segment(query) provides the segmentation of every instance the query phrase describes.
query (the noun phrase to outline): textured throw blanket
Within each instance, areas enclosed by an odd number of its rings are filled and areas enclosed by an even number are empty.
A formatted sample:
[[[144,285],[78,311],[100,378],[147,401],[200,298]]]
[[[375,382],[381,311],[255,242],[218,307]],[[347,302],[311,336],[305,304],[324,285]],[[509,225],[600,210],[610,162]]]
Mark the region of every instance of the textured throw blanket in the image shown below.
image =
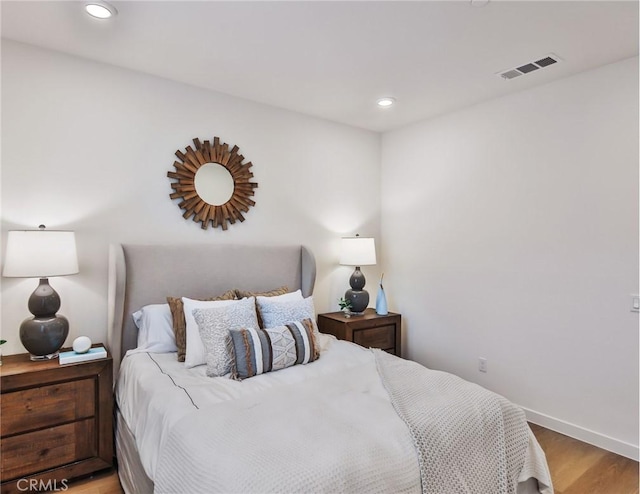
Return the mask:
[[[482,388],[449,374],[429,370],[415,363],[396,358],[380,351],[374,351],[375,358],[342,374],[331,374],[279,389],[270,390],[195,411],[179,421],[163,442],[155,475],[155,492],[160,493],[258,493],[375,492],[500,494],[515,493],[519,474],[525,461],[529,431],[522,412],[503,398]]]
[[[450,374],[429,370],[414,362],[400,360],[380,350],[371,350],[375,352],[378,370],[396,411],[407,425],[414,441],[419,460],[423,494],[467,493],[508,494],[516,493],[519,476],[524,464],[529,440],[529,430],[523,411],[504,398],[481,387]]]

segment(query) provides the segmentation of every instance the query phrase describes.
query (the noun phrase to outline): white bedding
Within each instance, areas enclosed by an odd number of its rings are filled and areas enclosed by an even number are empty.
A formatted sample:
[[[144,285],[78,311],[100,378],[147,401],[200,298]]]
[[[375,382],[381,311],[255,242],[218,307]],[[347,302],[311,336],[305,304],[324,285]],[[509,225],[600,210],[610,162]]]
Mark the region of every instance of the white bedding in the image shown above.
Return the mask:
[[[324,410],[321,417],[315,416],[313,409],[302,422],[316,439],[316,444],[302,444],[299,451],[313,455],[312,467],[305,473],[324,472],[335,473],[335,479],[315,479],[328,491],[361,491],[365,481],[376,491],[420,492],[420,474],[417,454],[408,428],[395,412],[377,371],[374,355],[368,350],[322,335],[324,351],[317,362],[262,375],[240,382],[224,378],[210,378],[205,375],[205,366],[188,369],[176,360],[175,354],[132,353],[123,360],[116,392],[120,412],[134,435],[142,464],[148,477],[156,482],[156,492],[170,492],[190,481],[189,492],[208,491],[214,487],[210,484],[204,486],[183,471],[189,465],[181,465],[179,471],[172,471],[172,458],[162,453],[180,448],[191,455],[189,462],[207,457],[217,449],[215,445],[196,445],[199,432],[216,420],[233,419],[236,414],[255,420],[254,406],[268,404],[276,415],[278,409],[273,398],[280,395],[295,404],[292,395],[307,401],[317,400]],[[531,434],[524,467],[519,480],[524,481],[532,474],[550,485],[543,452]],[[218,461],[230,460],[228,472],[237,458],[253,446],[245,443],[239,451],[233,451],[233,441],[227,441],[228,451],[223,451]],[[219,490],[233,490],[237,475],[212,475],[210,481],[220,481]],[[366,446],[368,453],[359,455],[349,451],[349,437],[355,437]],[[331,458],[332,435],[346,447],[340,460]],[[376,465],[375,472],[369,479],[353,476],[363,464]],[[260,456],[268,455],[269,447],[256,440]],[[194,438],[177,446],[176,436]],[[339,484],[345,472],[353,477],[344,476],[350,484]],[[268,460],[264,468],[272,468],[277,462],[269,465]],[[353,420],[340,423],[347,416]],[[266,423],[277,419],[266,417]],[[297,411],[308,411],[303,406]],[[192,444],[195,451],[188,450]]]
[[[183,363],[177,361],[175,353],[158,354],[130,351],[122,362],[116,388],[116,399],[120,412],[136,439],[137,447],[147,476],[154,480],[158,456],[167,432],[180,418],[194,410],[255,394],[274,388],[295,384],[324,375],[336,374],[336,380],[347,370],[369,363],[374,366],[370,352],[355,345],[335,340],[332,336],[320,334],[321,346],[324,350],[320,359],[311,365],[297,366],[261,375],[240,382],[225,378],[211,378],[206,376],[206,365],[187,369]],[[377,385],[375,392],[386,397],[386,392],[380,383],[373,382],[372,386]]]

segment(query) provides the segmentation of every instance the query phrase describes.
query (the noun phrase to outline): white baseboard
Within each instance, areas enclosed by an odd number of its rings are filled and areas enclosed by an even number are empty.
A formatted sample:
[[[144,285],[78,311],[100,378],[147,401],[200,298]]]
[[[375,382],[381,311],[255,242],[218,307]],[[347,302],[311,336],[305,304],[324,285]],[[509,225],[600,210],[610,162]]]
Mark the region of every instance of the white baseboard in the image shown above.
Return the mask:
[[[523,407],[521,407],[524,411],[528,421],[546,428],[620,455],[638,461],[639,459],[639,449],[638,445],[634,445],[596,432],[561,420]]]

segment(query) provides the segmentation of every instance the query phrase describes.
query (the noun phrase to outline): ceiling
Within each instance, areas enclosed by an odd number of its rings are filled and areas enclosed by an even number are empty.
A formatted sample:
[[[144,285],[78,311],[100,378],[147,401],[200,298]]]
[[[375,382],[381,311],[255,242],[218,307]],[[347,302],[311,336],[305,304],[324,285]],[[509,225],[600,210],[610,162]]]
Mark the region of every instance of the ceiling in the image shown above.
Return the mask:
[[[110,20],[98,20],[85,15],[82,1],[1,1],[2,37],[91,59],[353,126],[381,132],[633,56],[638,55],[638,1],[492,1],[483,7],[472,6],[470,0],[404,1],[111,1],[119,14]],[[544,57],[552,52],[564,61],[511,80],[503,80],[495,74]],[[374,103],[382,96],[393,96],[398,102],[391,108],[381,109]]]

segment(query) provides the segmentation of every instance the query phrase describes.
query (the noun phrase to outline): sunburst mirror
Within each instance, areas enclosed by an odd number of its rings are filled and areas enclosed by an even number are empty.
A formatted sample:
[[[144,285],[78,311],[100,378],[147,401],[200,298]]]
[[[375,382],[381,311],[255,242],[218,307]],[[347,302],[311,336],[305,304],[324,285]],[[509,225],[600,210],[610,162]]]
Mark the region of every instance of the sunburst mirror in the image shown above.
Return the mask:
[[[201,228],[207,229],[209,225],[227,230],[229,223],[233,224],[238,220],[242,223],[245,219],[242,213],[247,211],[256,204],[251,198],[255,194],[254,189],[258,187],[257,183],[251,181],[253,174],[250,169],[253,166],[251,162],[243,163],[244,158],[239,152],[238,146],[233,146],[230,150],[228,144],[220,142],[219,137],[214,137],[213,142],[205,140],[202,144],[198,138],[193,139],[194,149],[190,146],[186,147],[185,151],[177,150],[175,154],[180,160],[173,163],[175,171],[169,171],[166,176],[177,181],[170,183],[174,192],[169,195],[171,199],[182,199],[177,205],[184,211],[183,217],[201,223]]]

